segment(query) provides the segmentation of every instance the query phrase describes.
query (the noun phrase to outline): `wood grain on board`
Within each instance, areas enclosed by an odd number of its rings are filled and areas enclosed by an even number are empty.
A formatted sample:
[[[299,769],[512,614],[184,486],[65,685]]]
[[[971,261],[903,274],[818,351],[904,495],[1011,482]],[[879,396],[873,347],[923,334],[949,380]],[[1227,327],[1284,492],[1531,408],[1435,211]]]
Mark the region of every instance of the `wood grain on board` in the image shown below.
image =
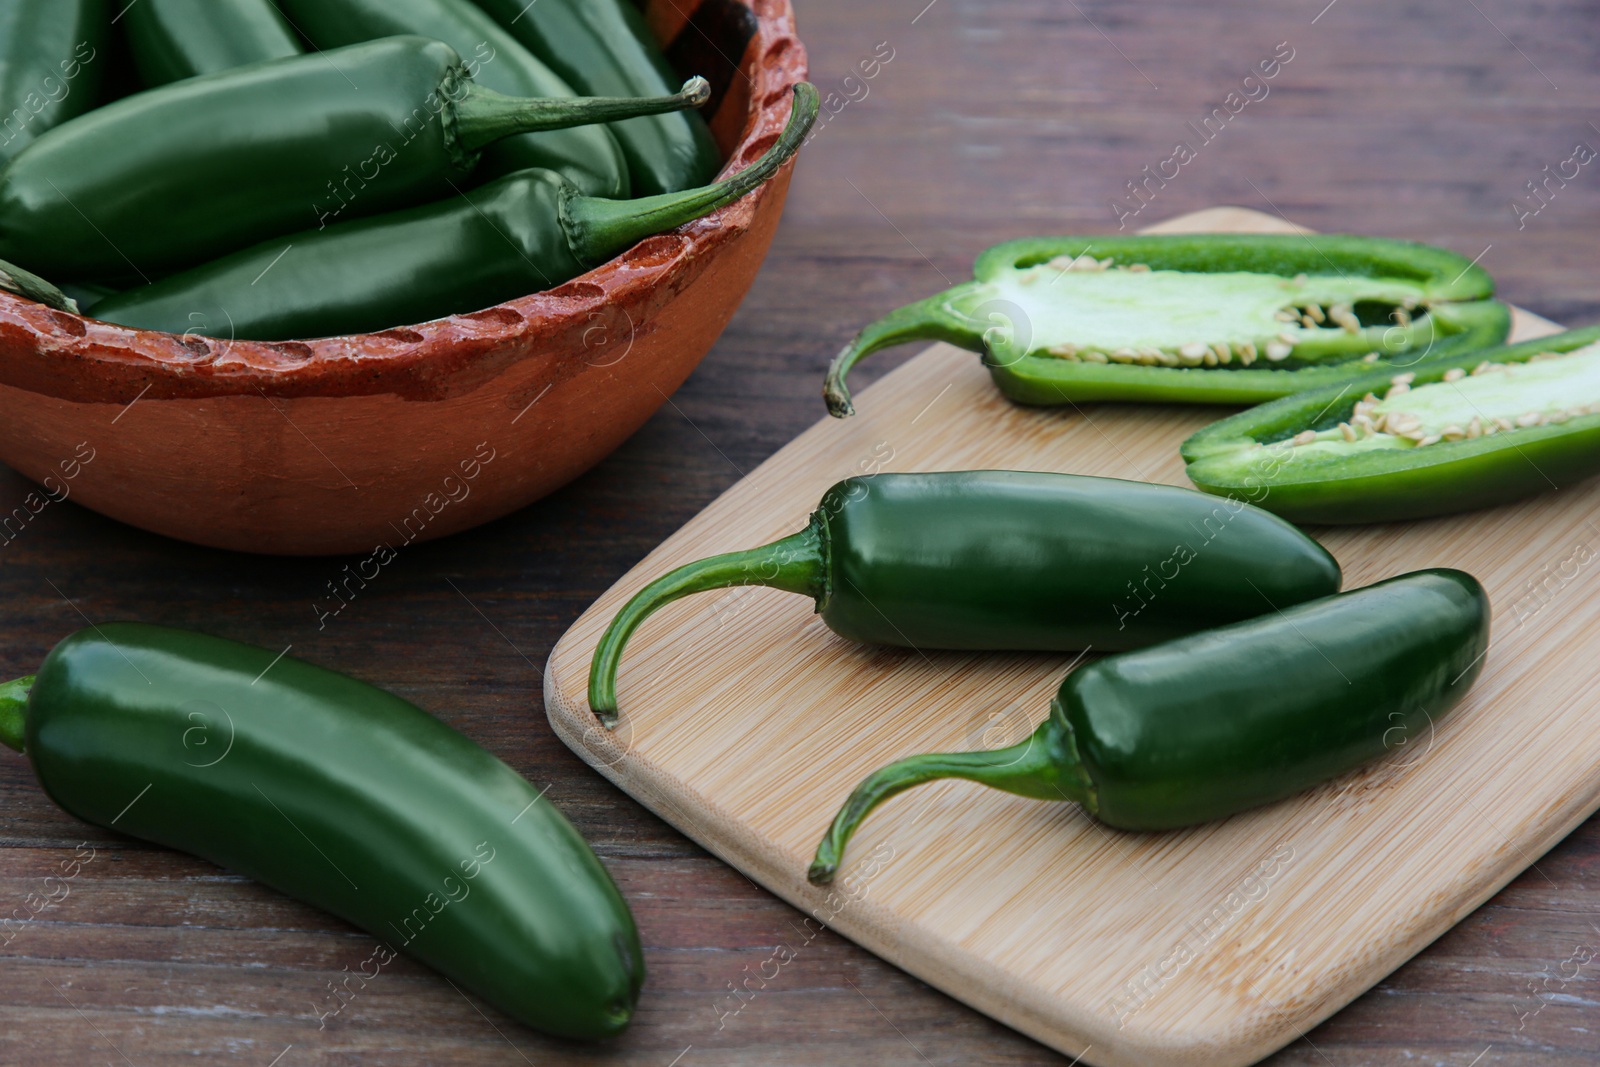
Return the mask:
[[[1532,585],[1600,548],[1592,485],[1489,511],[1417,523],[1316,530],[1344,568],[1347,589],[1426,566],[1461,567],[1484,581],[1496,614],[1484,675],[1463,704],[1424,737],[1399,739],[1390,758],[1289,801],[1188,831],[1140,836],[1106,830],[1072,805],[1030,801],[960,781],[927,785],[886,803],[854,838],[832,895],[804,879],[815,844],[848,791],[872,769],[912,753],[997,747],[1019,741],[1038,724],[1071,656],[969,655],[858,647],[831,634],[803,596],[742,588],[690,597],[659,612],[636,633],[619,674],[620,730],[597,728],[584,700],[588,665],[601,629],[629,595],[670,567],[707,555],[766,543],[801,527],[829,484],[856,473],[997,468],[1048,470],[1186,485],[1177,445],[1216,416],[1213,409],[1116,404],[1032,410],[1003,400],[974,355],[940,344],[860,394],[855,419],[820,421],[716,500],[609,590],[554,648],[545,676],[546,711],[557,733],[602,773],[680,830],[798,908],[935,986],[1065,1053],[1095,1064],[1242,1065],[1292,1041],[1365,990],[1477,906],[1600,805],[1600,730],[1588,728],[1600,695],[1600,665],[1589,640],[1600,621],[1600,596],[1553,588],[1534,599]],[[1163,232],[1287,231],[1277,217],[1225,207],[1168,221]],[[1516,339],[1554,332],[1554,323],[1519,312]]]

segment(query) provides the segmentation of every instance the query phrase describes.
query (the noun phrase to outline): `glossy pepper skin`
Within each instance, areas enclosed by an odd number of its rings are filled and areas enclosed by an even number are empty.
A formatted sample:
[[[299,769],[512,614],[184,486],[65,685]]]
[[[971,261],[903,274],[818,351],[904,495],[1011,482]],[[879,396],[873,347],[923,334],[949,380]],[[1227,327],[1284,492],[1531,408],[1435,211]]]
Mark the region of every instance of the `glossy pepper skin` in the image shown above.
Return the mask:
[[[461,54],[477,84],[513,97],[569,98],[578,95],[569,85],[470,0],[279,0],[301,31],[320,49],[329,49],[393,35],[413,34],[443,41]],[[589,126],[509,137],[487,148],[473,179],[484,182],[529,168],[545,168],[561,173],[586,195],[616,198],[629,197],[631,190],[626,161],[614,137],[605,126]]]
[[[417,958],[522,1022],[565,1037],[603,1038],[626,1029],[643,980],[642,950],[629,910],[601,863],[562,815],[515,771],[458,732],[398,697],[337,673],[270,651],[183,630],[120,622],[78,632],[53,649],[35,677],[8,684],[0,695],[0,740],[25,752],[49,797],[80,819],[211,860],[363,927],[389,947]]]
[[[201,75],[215,73],[263,61],[303,54],[303,45],[272,0],[139,0],[125,6],[121,18],[140,77],[147,86],[158,86]]]
[[[1254,404],[1370,373],[1373,369],[1404,369],[1422,361],[1504,341],[1510,322],[1509,308],[1492,300],[1493,281],[1485,271],[1451,251],[1415,243],[1359,236],[1205,234],[1201,235],[1070,236],[1014,240],[988,249],[976,261],[973,281],[894,312],[863,330],[833,361],[823,391],[830,413],[841,418],[854,413],[846,378],[854,363],[876,351],[917,340],[942,341],[980,353],[1002,393],[1018,403],[1047,406],[1101,401]],[[1346,330],[1328,320],[1310,327],[1274,319],[1272,312],[1298,300],[1347,303],[1360,329]],[[1075,320],[1096,315],[1111,323],[1093,356],[1050,354],[1050,349],[1084,340],[1074,332]],[[1126,347],[1158,320],[1163,344],[1140,353]],[[1112,270],[1065,267],[1082,256],[1115,261]],[[1237,308],[1235,321],[1208,315],[1222,307]],[[1227,363],[1208,346],[1224,343]],[[1118,362],[1156,356],[1165,363]],[[1294,342],[1274,351],[1282,332]],[[1386,318],[1396,308],[1408,322]]]
[[[1588,374],[1557,399],[1557,406],[1588,403],[1588,412],[1552,422],[1465,439],[1440,441],[1417,447],[1311,455],[1291,446],[1292,437],[1307,430],[1327,432],[1350,419],[1354,405],[1370,392],[1381,396],[1394,385],[1391,375],[1379,374],[1269,403],[1208,426],[1185,441],[1181,449],[1190,479],[1204,492],[1250,501],[1296,522],[1330,524],[1384,522],[1423,518],[1494,506],[1534,494],[1573,485],[1600,472],[1600,393],[1593,366],[1600,353],[1590,353]],[[1551,354],[1575,353],[1600,343],[1600,327],[1589,327],[1514,345],[1481,350],[1417,366],[1408,386],[1412,389],[1444,382],[1448,374],[1463,383],[1481,364],[1522,365]],[[1538,368],[1559,368],[1559,361],[1538,362]],[[1470,401],[1463,409],[1466,417],[1478,410]]]
[[[225,342],[244,338],[266,341],[369,332],[488,307],[558,285],[625,251],[639,240],[696,219],[744,195],[766,181],[797,151],[816,116],[818,104],[815,88],[804,82],[795,88],[795,108],[786,132],[760,160],[729,178],[703,189],[630,201],[585,197],[565,177],[548,170],[523,171],[437,204],[270,241],[212,263],[101,300],[92,307],[95,318],[137,328],[206,335]]]
[[[821,845],[808,875],[817,885],[831,881],[850,836],[875,806],[911,786],[956,776],[1035,799],[1075,801],[1111,828],[1133,831],[1166,830],[1207,822],[1293,795],[1430,735],[1433,723],[1462,699],[1479,674],[1488,647],[1490,611],[1486,594],[1475,578],[1458,570],[1423,570],[1086,665],[1067,675],[1044,722],[1027,740],[1006,749],[912,757],[881,769],[863,782],[842,808]]]
[[[111,16],[107,0],[0,0],[0,160],[10,159],[47,130],[94,107],[103,76]]]
[[[853,477],[830,488],[806,530],[769,546],[689,564],[650,584],[620,611],[596,649],[589,684],[589,704],[604,723],[616,722],[615,673],[625,643],[644,618],[664,604],[690,593],[737,585],[764,585],[810,596],[830,630],[861,643],[929,649],[1047,651],[1135,648],[1336,592],[1342,580],[1338,563],[1321,546],[1291,526],[1249,506],[1216,508],[1214,500],[1174,487],[1121,480],[1039,472],[975,471]]]
[[[704,103],[706,89],[653,100],[514,100],[472,84],[459,54],[441,42],[403,35],[323,53],[286,58],[170,84],[117,101],[48,132],[0,171],[0,256],[37,273],[70,282],[155,274],[192,265],[266,238],[422,203],[451,194],[473,169],[481,149],[504,136]]]
[[[488,12],[561,77],[581,92],[596,95],[655,95],[678,81],[635,5],[628,0],[541,0],[531,5],[524,0],[477,0],[477,5]],[[636,195],[645,196],[683,190],[709,182],[721,166],[720,156],[707,124],[699,114],[684,113],[629,120],[611,127],[627,159]]]

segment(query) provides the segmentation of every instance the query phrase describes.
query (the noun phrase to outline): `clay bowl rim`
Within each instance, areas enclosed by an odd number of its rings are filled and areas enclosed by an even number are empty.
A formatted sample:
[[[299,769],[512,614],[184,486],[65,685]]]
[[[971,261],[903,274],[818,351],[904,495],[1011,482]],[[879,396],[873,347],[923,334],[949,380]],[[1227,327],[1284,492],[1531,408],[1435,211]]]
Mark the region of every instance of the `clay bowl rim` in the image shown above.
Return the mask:
[[[466,368],[449,366],[451,354],[464,345],[477,354],[544,338],[582,337],[586,324],[609,307],[640,306],[656,292],[673,293],[702,271],[711,255],[747,234],[782,174],[741,199],[686,226],[644,240],[625,253],[560,286],[483,309],[373,333],[279,342],[222,340],[194,333],[183,335],[127,328],[55,309],[0,291],[0,349],[22,350],[33,357],[31,367],[0,371],[0,383],[77,402],[124,403],[139,399],[199,399],[254,394],[269,397],[347,396],[392,393],[414,397],[449,393],[447,379]],[[720,177],[747,166],[778,138],[790,115],[793,86],[807,76],[807,54],[796,34],[791,0],[740,0],[755,19],[755,29],[731,76],[747,80],[749,105],[739,139],[727,155]],[[518,355],[516,359],[560,356],[559,342]],[[680,33],[701,33],[699,27],[685,24]]]

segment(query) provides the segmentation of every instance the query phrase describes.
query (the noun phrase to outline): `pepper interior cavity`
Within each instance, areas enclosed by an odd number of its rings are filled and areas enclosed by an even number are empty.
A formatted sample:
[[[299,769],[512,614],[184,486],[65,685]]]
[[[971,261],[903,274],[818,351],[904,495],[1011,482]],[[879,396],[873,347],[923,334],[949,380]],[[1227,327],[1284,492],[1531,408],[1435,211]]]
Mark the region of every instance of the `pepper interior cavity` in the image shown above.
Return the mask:
[[[1362,357],[1376,362],[1388,329],[1423,330],[1428,300],[1423,286],[1402,279],[1300,274],[1293,277],[1246,271],[1204,273],[1154,269],[1142,263],[1117,264],[1112,256],[1102,260],[1087,255],[1063,256],[1009,272],[962,295],[963,306],[1003,301],[1017,307],[1025,323],[1009,327],[1027,335],[1026,353],[1087,362],[1176,367],[1249,367],[1259,359],[1288,366]],[[1020,339],[1010,338],[1014,352]]]
[[[1519,363],[1480,362],[1474,369],[1452,368],[1440,381],[1413,387],[1414,373],[1396,375],[1382,398],[1370,391],[1354,405],[1348,418],[1330,430],[1304,430],[1289,439],[1288,460],[1360,450],[1422,447],[1548,425],[1558,425],[1573,419],[1600,414],[1600,342],[1567,353],[1545,352]]]

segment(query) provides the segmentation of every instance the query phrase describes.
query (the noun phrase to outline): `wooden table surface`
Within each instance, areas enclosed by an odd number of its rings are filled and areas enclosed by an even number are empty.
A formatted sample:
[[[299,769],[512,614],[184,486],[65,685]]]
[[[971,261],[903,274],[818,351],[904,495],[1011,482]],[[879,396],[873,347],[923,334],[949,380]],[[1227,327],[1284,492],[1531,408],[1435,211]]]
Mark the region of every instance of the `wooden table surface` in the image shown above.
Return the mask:
[[[651,978],[632,1031],[604,1048],[556,1042],[514,1024],[417,965],[399,961],[338,1007],[329,986],[370,955],[370,936],[204,863],[87,827],[50,805],[21,759],[0,758],[0,915],[12,913],[81,842],[96,850],[58,902],[0,937],[0,1063],[33,1065],[588,1064],[1042,1064],[1067,1062],[828,933],[807,940],[797,913],[687,841],[589,770],[547,730],[539,675],[552,644],[592,598],[711,499],[822,414],[818,388],[827,359],[860,324],[967,276],[972,255],[1003,237],[1117,229],[1119,199],[1129,228],[1220,202],[1255,207],[1315,228],[1418,238],[1479,256],[1512,301],[1572,326],[1600,321],[1599,161],[1600,121],[1595,9],[1572,0],[1518,6],[1505,0],[1118,2],[1107,0],[796,0],[815,82],[851,100],[805,149],[778,241],[751,296],[711,356],[673,401],[607,463],[551,499],[479,531],[408,549],[344,610],[318,624],[317,606],[348,560],[267,560],[193,548],[121,526],[68,503],[51,507],[0,549],[0,673],[27,674],[59,637],[89,621],[131,618],[201,628],[302,656],[390,688],[455,724],[535,781],[593,843],[635,908]],[[1591,820],[1489,903],[1360,1000],[1268,1061],[1274,1064],[1592,1064],[1600,1044],[1600,828]],[[1178,140],[1199,150],[1141,206],[1126,186],[1170,157]],[[1235,91],[1254,97],[1206,144],[1190,129]],[[799,954],[757,993],[733,997],[783,943]],[[0,512],[10,512],[30,487],[10,472],[0,473]],[[1243,82],[1260,61],[1292,53],[1269,82]],[[890,58],[871,81],[843,80],[873,55]],[[859,375],[863,385],[901,357],[889,355]]]

